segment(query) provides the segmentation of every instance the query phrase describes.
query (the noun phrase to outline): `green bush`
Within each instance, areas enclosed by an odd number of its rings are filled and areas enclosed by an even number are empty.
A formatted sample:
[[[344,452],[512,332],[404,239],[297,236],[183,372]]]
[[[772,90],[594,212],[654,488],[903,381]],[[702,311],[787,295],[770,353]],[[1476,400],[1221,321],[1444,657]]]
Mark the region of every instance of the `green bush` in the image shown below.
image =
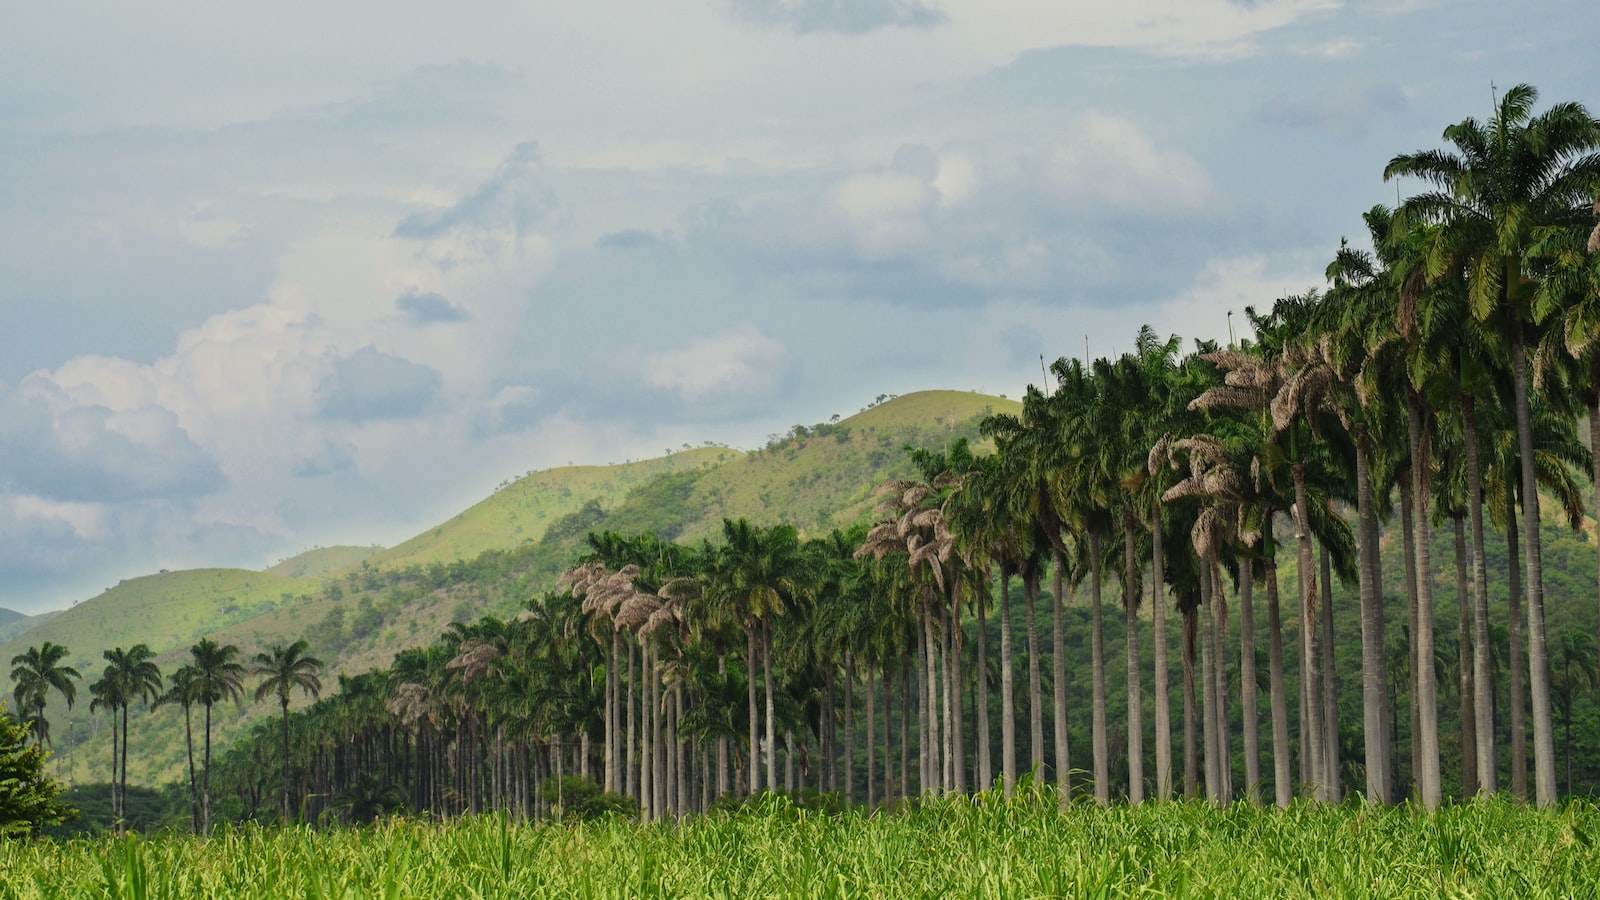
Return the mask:
[[[27,730],[10,718],[4,704],[0,702],[0,838],[27,837],[37,834],[41,828],[62,823],[77,812],[58,798],[63,788],[43,773],[47,755],[36,746],[27,746]]]
[[[556,809],[558,817],[569,820],[593,821],[610,816],[635,817],[639,812],[639,804],[636,799],[612,792],[606,792],[596,783],[580,776],[567,775],[557,780],[548,780],[540,788],[541,797]]]

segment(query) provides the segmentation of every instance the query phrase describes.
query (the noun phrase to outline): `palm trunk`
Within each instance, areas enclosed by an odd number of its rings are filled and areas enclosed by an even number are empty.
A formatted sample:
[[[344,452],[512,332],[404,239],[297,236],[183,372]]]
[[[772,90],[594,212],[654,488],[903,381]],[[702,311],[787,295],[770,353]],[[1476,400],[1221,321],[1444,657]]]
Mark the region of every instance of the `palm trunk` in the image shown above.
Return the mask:
[[[987,680],[987,626],[985,606],[987,588],[978,590],[975,598],[977,623],[976,644],[976,690],[978,695],[976,704],[976,733],[978,744],[978,770],[976,787],[980,790],[989,790],[993,785],[992,743],[989,728],[989,684]]]
[[[1005,796],[1009,798],[1012,794],[1017,779],[1016,758],[1015,685],[1010,586],[1010,571],[1003,564],[1000,568],[1001,590],[1001,605],[1000,612],[1001,670],[1002,782]]]
[[[209,834],[211,829],[211,794],[209,780],[211,765],[211,703],[205,703],[205,730],[204,763],[202,774],[202,829],[203,833]]]
[[[1407,399],[1408,427],[1412,464],[1412,500],[1415,505],[1413,524],[1416,531],[1417,627],[1415,636],[1416,688],[1418,700],[1418,733],[1413,737],[1419,748],[1420,769],[1416,774],[1417,785],[1424,808],[1431,811],[1437,808],[1442,799],[1438,738],[1437,695],[1434,661],[1432,577],[1427,501],[1429,493],[1426,477],[1430,467],[1426,425],[1420,399],[1414,394]]]
[[[635,695],[638,678],[637,664],[638,644],[633,640],[628,640],[628,666],[626,696],[626,743],[623,754],[625,771],[624,775],[626,795],[642,800],[639,790],[638,777],[638,768],[635,761],[639,746],[638,740],[637,704]]]
[[[1471,656],[1471,635],[1467,578],[1467,555],[1464,516],[1457,515],[1452,518],[1458,612],[1457,659],[1458,693],[1458,706],[1462,767],[1462,795],[1468,798],[1480,792],[1476,750],[1477,745]]]
[[[1123,517],[1124,557],[1124,578],[1123,599],[1125,623],[1127,668],[1126,677],[1128,712],[1127,750],[1129,775],[1128,801],[1131,806],[1142,802],[1144,792],[1142,709],[1138,621],[1137,613],[1140,591],[1136,588],[1137,566],[1135,547],[1134,520],[1131,509],[1125,506]]]
[[[946,696],[947,707],[951,710],[948,720],[947,741],[952,779],[949,784],[956,793],[965,793],[967,789],[965,731],[962,697],[962,658],[964,639],[957,586],[953,578],[949,581],[949,615],[950,621],[946,643],[946,659],[949,675]]]
[[[1182,632],[1181,660],[1183,673],[1184,723],[1184,798],[1191,800],[1197,798],[1199,775],[1198,760],[1195,670],[1198,641],[1198,610],[1192,607],[1182,610]]]
[[[1314,797],[1326,801],[1331,798],[1326,779],[1324,728],[1320,695],[1320,661],[1318,653],[1318,598],[1307,501],[1304,461],[1297,459],[1292,465],[1295,496],[1295,527],[1297,543],[1297,571],[1300,589],[1300,622],[1302,682],[1305,686],[1301,714],[1306,739],[1305,750],[1307,768],[1315,782]]]
[[[1232,802],[1233,793],[1232,784],[1230,723],[1226,671],[1226,643],[1228,631],[1227,596],[1220,563],[1215,570],[1216,578],[1213,593],[1212,665],[1215,670],[1215,679],[1217,727],[1216,736],[1219,765],[1218,779],[1221,802],[1225,805]]]
[[[1520,564],[1521,545],[1516,504],[1508,494],[1506,513],[1507,517],[1508,631],[1508,681],[1512,795],[1519,801],[1527,800],[1526,699],[1526,668],[1524,664],[1522,568]]]
[[[1550,685],[1550,670],[1546,636],[1542,567],[1541,522],[1537,484],[1529,397],[1528,372],[1521,326],[1518,322],[1514,327],[1510,347],[1521,472],[1526,574],[1529,682],[1533,720],[1536,805],[1542,808],[1554,807],[1557,793]]]
[[[1152,503],[1152,552],[1152,588],[1151,599],[1152,629],[1154,638],[1153,663],[1155,738],[1155,770],[1156,796],[1159,803],[1172,799],[1172,749],[1171,716],[1168,677],[1167,641],[1165,621],[1165,595],[1161,508],[1158,500]]]
[[[191,831],[199,834],[201,830],[199,800],[197,793],[197,785],[192,735],[191,708],[190,703],[184,701],[186,743],[191,816]]]
[[[1371,439],[1365,425],[1358,428],[1356,444],[1359,568],[1358,572],[1361,612],[1363,715],[1363,731],[1366,765],[1367,799],[1382,803],[1390,802],[1388,744],[1385,738],[1385,716],[1384,639],[1382,625],[1382,590],[1376,567],[1379,549],[1370,471]]]
[[[1417,684],[1417,594],[1418,588],[1413,479],[1408,469],[1401,487],[1401,511],[1407,606],[1407,633],[1408,645],[1406,688],[1408,701],[1411,774],[1411,790],[1417,790],[1418,774],[1421,768],[1420,745],[1416,737],[1420,727]]]
[[[1212,662],[1214,654],[1213,640],[1215,596],[1214,557],[1208,553],[1202,564],[1200,579],[1202,601],[1199,654],[1201,674],[1205,785],[1207,798],[1214,803],[1220,803],[1222,798],[1221,777],[1221,746],[1218,736],[1218,724],[1216,672]]]
[[[765,694],[766,764],[767,786],[776,788],[776,761],[775,689],[772,660],[771,618],[763,618],[762,623],[762,645],[760,649],[763,667],[763,675]]]
[[[1324,746],[1324,761],[1330,802],[1338,803],[1341,799],[1339,731],[1336,670],[1335,666],[1330,555],[1326,543],[1319,543],[1319,555],[1322,604],[1320,608],[1323,722],[1325,731]]]
[[[1269,695],[1273,728],[1272,735],[1274,766],[1275,803],[1281,808],[1288,808],[1293,796],[1293,787],[1290,770],[1291,760],[1289,742],[1288,713],[1283,669],[1284,663],[1280,601],[1274,546],[1270,534],[1270,517],[1268,518],[1264,562],[1268,596],[1269,632]]]
[[[1092,733],[1095,794],[1097,801],[1104,805],[1109,803],[1110,795],[1107,725],[1105,669],[1101,584],[1101,559],[1099,534],[1091,532],[1090,541],[1091,585],[1091,657],[1092,685]]]
[[[937,640],[934,630],[932,605],[925,595],[923,599],[919,680],[921,724],[920,730],[921,794],[938,793],[939,766],[938,705],[936,645]]]
[[[285,693],[280,695],[282,730],[282,821],[286,826],[290,821],[289,742],[288,709],[289,696]],[[123,775],[124,781],[124,797],[126,790],[126,756],[127,750],[126,707],[124,707]]]
[[[843,757],[844,781],[841,793],[847,804],[854,804],[854,682],[855,678],[854,655],[847,648],[844,653],[844,688]]]
[[[1241,630],[1240,665],[1240,689],[1242,708],[1246,799],[1251,806],[1259,806],[1261,801],[1260,786],[1261,779],[1258,696],[1253,609],[1253,562],[1246,557],[1240,560],[1240,604],[1239,615]]]
[[[1053,630],[1052,634],[1053,666],[1053,709],[1055,776],[1059,803],[1064,807],[1070,800],[1070,754],[1067,715],[1065,641],[1064,556],[1058,547],[1053,547]]]
[[[761,753],[757,693],[755,673],[758,657],[754,622],[746,624],[747,648],[747,671],[746,676],[747,688],[749,759],[748,786],[749,794],[753,796],[761,791],[760,765]]]
[[[1036,603],[1040,585],[1039,575],[1036,570],[1024,578],[1024,587],[1027,623],[1026,634],[1027,642],[1030,707],[1029,714],[1030,738],[1030,766],[1036,778],[1043,777],[1042,768],[1044,761],[1044,743],[1042,717],[1042,684],[1036,612]]]
[[[876,807],[875,754],[874,736],[875,718],[875,700],[874,669],[870,661],[864,666],[866,675],[865,688],[865,761],[866,807],[869,812]]]
[[[1463,399],[1464,440],[1467,471],[1468,511],[1471,530],[1472,558],[1473,707],[1474,711],[1477,765],[1480,791],[1492,794],[1498,791],[1498,768],[1495,745],[1489,628],[1489,610],[1481,475],[1474,399],[1469,396]],[[1591,417],[1591,432],[1600,425]]]
[[[1198,637],[1200,618],[1193,606],[1181,611],[1184,618],[1184,633],[1181,656],[1184,667],[1184,798],[1192,800],[1200,789],[1200,764],[1195,723],[1195,654],[1200,644]]]
[[[908,657],[902,655],[901,666],[901,674],[902,712],[900,722],[900,775],[901,797],[910,797],[909,759],[910,751],[910,721],[912,717],[913,694],[911,690],[910,671],[910,662]]]

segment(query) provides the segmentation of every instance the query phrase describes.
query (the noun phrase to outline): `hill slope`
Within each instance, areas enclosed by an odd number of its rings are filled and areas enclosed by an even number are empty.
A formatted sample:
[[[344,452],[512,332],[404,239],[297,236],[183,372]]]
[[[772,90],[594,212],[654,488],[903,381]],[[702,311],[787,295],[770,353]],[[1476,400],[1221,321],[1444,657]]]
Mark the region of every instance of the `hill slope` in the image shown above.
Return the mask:
[[[450,622],[515,611],[528,597],[552,588],[559,572],[572,563],[586,531],[605,527],[630,532],[649,530],[687,541],[719,535],[722,517],[746,517],[758,523],[790,522],[810,534],[869,518],[876,484],[911,472],[904,446],[939,448],[961,435],[977,441],[977,419],[990,411],[1017,411],[1016,402],[965,392],[933,391],[892,399],[839,422],[796,429],[752,454],[714,446],[623,465],[570,467],[531,473],[442,524],[392,549],[326,548],[293,557],[264,572],[203,570],[134,578],[65,612],[55,630],[33,629],[13,641],[18,647],[48,639],[69,646],[87,681],[99,676],[101,649],[150,642],[165,673],[187,660],[186,648],[201,636],[240,646],[243,662],[272,643],[305,637],[325,662],[324,693],[336,690],[339,678],[390,664],[397,651],[431,642]],[[143,783],[177,780],[184,772],[182,712],[135,708],[130,723],[130,778]],[[105,779],[111,729],[88,718],[86,703],[68,713],[55,704],[50,711],[62,773],[81,781]],[[217,747],[276,707],[265,703],[214,708]]]

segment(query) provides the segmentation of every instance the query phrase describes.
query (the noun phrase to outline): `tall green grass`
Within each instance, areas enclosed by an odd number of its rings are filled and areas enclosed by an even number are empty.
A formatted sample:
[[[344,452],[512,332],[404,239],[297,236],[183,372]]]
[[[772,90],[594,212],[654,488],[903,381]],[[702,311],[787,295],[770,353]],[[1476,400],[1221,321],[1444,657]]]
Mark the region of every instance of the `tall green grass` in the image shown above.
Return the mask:
[[[532,898],[777,897],[997,898],[1146,896],[1305,897],[1588,897],[1600,886],[1600,808],[1580,801],[1551,812],[1495,801],[1449,807],[1429,816],[1413,808],[1299,805],[1285,811],[1187,804],[1104,809],[1080,804],[1060,812],[1048,798],[1005,803],[988,798],[933,802],[897,815],[816,815],[775,799],[738,814],[647,827],[622,820],[585,824],[514,824],[492,815],[441,824],[396,820],[361,829],[318,830],[250,827],[226,829],[205,840],[177,835],[65,842],[0,843],[0,898],[284,897],[335,898],[528,897]]]

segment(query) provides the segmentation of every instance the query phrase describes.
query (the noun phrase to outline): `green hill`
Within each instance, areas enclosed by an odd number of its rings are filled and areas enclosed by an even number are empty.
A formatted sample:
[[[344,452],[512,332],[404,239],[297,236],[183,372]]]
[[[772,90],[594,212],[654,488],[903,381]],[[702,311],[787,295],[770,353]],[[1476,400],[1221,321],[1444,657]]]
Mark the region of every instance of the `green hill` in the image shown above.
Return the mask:
[[[0,642],[6,641],[19,634],[57,615],[54,611],[31,616],[8,609],[0,608]]]
[[[374,545],[369,547],[353,546],[340,546],[312,549],[283,560],[264,571],[270,574],[293,578],[317,577],[353,567],[383,551],[383,547]]]
[[[390,664],[397,651],[431,642],[450,622],[512,612],[528,598],[552,587],[590,529],[648,530],[689,542],[720,533],[722,517],[745,517],[759,523],[791,522],[808,534],[860,521],[873,513],[873,486],[911,472],[904,446],[940,448],[962,435],[978,442],[977,421],[991,411],[1017,412],[1017,402],[966,392],[930,391],[885,400],[845,420],[795,428],[751,454],[714,445],[623,465],[566,467],[532,473],[500,487],[491,497],[394,548],[324,547],[292,557],[263,572],[200,570],[134,578],[59,615],[59,619],[0,646],[4,654],[46,639],[67,645],[87,681],[99,676],[101,650],[145,641],[156,651],[163,673],[185,662],[187,648],[201,636],[240,646],[244,661],[271,644],[305,637],[325,663],[324,694],[337,690],[339,678]],[[130,780],[150,784],[184,776],[183,717],[178,709],[136,709],[130,719]],[[59,756],[52,764],[65,776],[86,782],[106,778],[111,736],[104,715],[91,719],[83,702],[69,713],[53,703],[51,718]],[[271,703],[216,706],[215,735],[219,751],[241,729],[277,710]]]

